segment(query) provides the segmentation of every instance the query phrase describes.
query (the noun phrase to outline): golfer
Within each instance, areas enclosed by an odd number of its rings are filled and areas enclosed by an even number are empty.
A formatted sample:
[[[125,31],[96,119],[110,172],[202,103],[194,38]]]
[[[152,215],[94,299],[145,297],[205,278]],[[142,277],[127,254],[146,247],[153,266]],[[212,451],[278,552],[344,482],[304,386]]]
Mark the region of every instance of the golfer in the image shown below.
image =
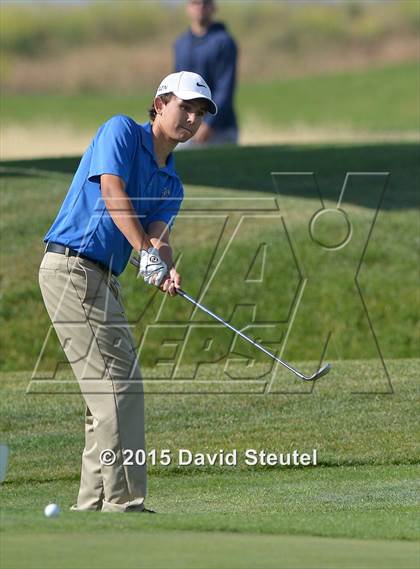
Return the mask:
[[[99,510],[106,512],[153,512],[145,507],[146,489],[146,467],[141,459],[145,452],[143,389],[134,340],[124,310],[118,278],[127,265],[133,248],[140,257],[139,276],[149,285],[157,287],[164,293],[174,296],[182,281],[174,265],[169,235],[183,197],[182,184],[175,171],[172,153],[177,144],[188,141],[197,131],[207,113],[214,115],[218,112],[210,90],[201,76],[190,72],[177,72],[164,78],[157,91],[150,114],[150,122],[140,125],[127,116],[115,116],[101,126],[82,158],[57,217],[45,237],[45,252],[39,271],[39,282],[44,302],[63,349],[77,379],[86,404],[85,423],[85,446],[82,457],[81,480],[77,503],[71,508],[78,511]]]

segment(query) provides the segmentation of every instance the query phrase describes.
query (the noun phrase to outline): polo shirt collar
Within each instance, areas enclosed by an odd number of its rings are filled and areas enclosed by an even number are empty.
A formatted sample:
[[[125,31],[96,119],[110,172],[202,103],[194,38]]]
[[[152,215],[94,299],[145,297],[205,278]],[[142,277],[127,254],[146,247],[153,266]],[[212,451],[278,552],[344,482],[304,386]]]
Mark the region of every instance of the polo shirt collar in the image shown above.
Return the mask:
[[[162,168],[159,168],[154,152],[153,143],[152,124],[149,122],[140,125],[141,139],[142,145],[149,153],[153,159],[158,169],[172,176],[177,176],[174,168],[174,160],[173,153],[169,154],[166,165]]]

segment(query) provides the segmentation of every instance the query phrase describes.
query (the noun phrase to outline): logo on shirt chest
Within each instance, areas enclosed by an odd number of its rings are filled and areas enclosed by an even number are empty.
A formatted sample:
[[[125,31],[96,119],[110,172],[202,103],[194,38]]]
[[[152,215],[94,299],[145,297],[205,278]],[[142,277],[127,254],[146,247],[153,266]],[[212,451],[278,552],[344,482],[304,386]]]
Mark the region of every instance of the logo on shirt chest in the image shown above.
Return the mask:
[[[160,196],[165,198],[169,196],[171,192],[171,189],[167,187],[165,187],[162,191]]]

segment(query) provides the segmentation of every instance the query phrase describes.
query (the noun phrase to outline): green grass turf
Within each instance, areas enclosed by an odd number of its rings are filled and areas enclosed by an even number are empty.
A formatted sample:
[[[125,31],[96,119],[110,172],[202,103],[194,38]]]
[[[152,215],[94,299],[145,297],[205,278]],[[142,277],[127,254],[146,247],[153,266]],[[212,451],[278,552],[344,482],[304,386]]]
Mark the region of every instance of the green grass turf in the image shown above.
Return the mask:
[[[147,448],[170,448],[174,457],[180,447],[199,452],[238,449],[240,457],[246,448],[266,449],[275,452],[318,449],[318,467],[298,468],[244,466],[240,459],[238,467],[178,467],[176,460],[169,466],[149,466],[149,506],[160,512],[158,516],[82,514],[67,511],[76,498],[83,437],[83,407],[80,395],[25,393],[30,373],[2,374],[0,378],[2,427],[0,438],[10,446],[10,462],[6,481],[1,488],[1,550],[3,567],[236,567],[416,567],[418,546],[410,541],[418,539],[418,497],[419,427],[413,419],[418,403],[417,379],[420,371],[420,360],[389,361],[390,372],[396,379],[393,395],[357,395],[351,392],[369,367],[369,362],[342,362],[339,382],[329,375],[319,381],[313,393],[281,395],[146,395]],[[58,502],[64,511],[58,520],[46,520],[42,514],[42,508],[50,501]]]
[[[239,327],[253,321],[252,311],[243,305],[243,299],[258,306],[257,321],[277,322],[275,332],[260,330],[262,342],[277,351],[301,285],[298,269],[287,239],[289,233],[300,264],[309,276],[302,307],[283,356],[292,360],[318,360],[322,347],[322,340],[331,329],[333,334],[326,357],[332,359],[379,359],[355,285],[354,278],[376,209],[384,178],[362,178],[350,184],[343,207],[353,219],[354,231],[351,246],[332,254],[316,250],[308,237],[309,219],[322,205],[309,178],[283,180],[275,194],[271,171],[315,172],[326,207],[334,207],[347,172],[390,172],[388,186],[360,269],[359,282],[384,358],[411,357],[418,354],[417,279],[416,266],[418,258],[415,246],[417,222],[418,148],[412,144],[361,146],[319,146],[230,148],[178,153],[177,158],[178,169],[185,184],[186,198],[183,211],[189,218],[178,218],[173,234],[174,253],[184,255],[179,266],[185,289],[197,297],[211,275],[215,276],[202,302]],[[3,338],[3,370],[33,369],[49,327],[49,319],[42,302],[37,280],[37,272],[43,249],[42,238],[55,217],[78,163],[78,158],[2,162],[3,301],[2,306]],[[136,281],[134,270],[129,266],[121,278],[129,320],[137,323],[133,329],[139,343],[148,324],[155,323],[163,297]],[[285,217],[288,234],[283,230],[279,217],[272,222],[263,217],[242,226],[216,274],[215,269],[239,221],[238,208],[263,208],[259,215],[278,215],[276,206]],[[184,324],[192,317],[188,306],[178,298],[164,304],[160,318],[169,323]],[[155,366],[157,352],[159,358],[170,356],[169,352],[159,351],[163,337],[153,330],[153,336],[148,336],[141,355],[144,366]],[[62,361],[62,352],[53,334],[44,354],[41,369],[52,369],[57,361]],[[196,331],[181,363],[191,364],[201,352],[205,332]],[[224,330],[209,357],[215,361],[223,356],[230,338]],[[262,285],[255,284],[261,262],[262,243],[268,243],[268,262]],[[237,345],[241,355],[264,363],[266,357],[243,343]],[[229,215],[229,219],[217,247],[217,241],[225,218],[196,216],[197,207],[215,214]],[[326,223],[324,238],[342,229]],[[210,322],[200,314],[192,321]],[[221,204],[230,210],[216,211]]]
[[[416,497],[419,461],[416,383],[420,372],[418,360],[389,360],[417,354],[416,325],[416,222],[418,149],[413,145],[391,145],[225,149],[178,154],[177,163],[188,197],[238,199],[274,196],[270,171],[316,171],[327,207],[335,203],[346,171],[391,171],[389,185],[365,258],[360,278],[395,393],[356,395],[359,390],[385,391],[377,360],[333,361],[333,370],[312,390],[286,374],[280,374],[272,387],[294,393],[271,395],[157,395],[152,382],[146,383],[148,448],[189,448],[195,452],[253,448],[280,451],[318,449],[319,468],[286,468],[150,467],[149,504],[161,513],[155,517],[76,514],[66,511],[77,495],[83,424],[83,407],[80,395],[25,394],[31,374],[10,371],[32,369],[49,324],[35,280],[43,246],[40,242],[64,196],[78,159],[37,160],[2,163],[3,268],[8,267],[3,280],[3,368],[9,371],[1,376],[2,438],[12,448],[7,481],[1,488],[1,564],[5,567],[343,567],[416,567],[417,559]],[[203,227],[199,234],[194,226],[178,221],[174,235],[176,250],[190,253],[185,266],[185,288],[198,294],[213,227]],[[289,212],[287,220],[300,251],[305,256],[306,217],[320,206],[307,185],[289,181],[281,186],[280,204]],[[284,316],[294,289],[286,285],[297,280],[282,240],[282,256],[273,269],[280,279],[264,287],[265,311],[280,304]],[[104,104],[98,115],[99,102],[91,98],[92,108],[75,98],[73,112],[67,99],[45,101],[45,116],[62,117],[63,103],[70,118],[86,112],[81,121],[96,127],[101,119],[120,111]],[[323,269],[320,296],[312,299],[317,314],[349,281],[336,264]],[[362,183],[354,188],[346,208],[362,222],[374,211],[377,188]],[[410,111],[410,126],[400,110],[396,120],[386,117],[396,107],[379,96],[381,110],[365,123],[366,128],[412,128],[417,116]],[[128,313],[132,319],[151,298],[151,291],[141,290],[130,269],[122,278]],[[225,276],[216,284],[208,305],[221,312],[236,302],[241,289]],[[292,354],[307,371],[315,367],[314,348],[307,343],[313,332],[301,325]],[[243,257],[257,237],[274,239],[266,229],[242,236],[235,249],[237,273],[244,275]],[[64,512],[58,520],[45,520],[41,511],[48,501],[58,501]],[[47,371],[62,354],[57,345],[50,347],[43,365]],[[353,333],[350,353],[365,357],[363,338]],[[351,307],[344,305],[341,334],[357,329],[348,326]],[[314,79],[313,90],[321,97],[324,81]],[[204,379],[217,379],[216,369],[204,370]],[[143,375],[152,379],[156,370],[146,370],[147,356],[144,360]],[[122,110],[137,117],[138,101],[132,98],[132,111]],[[248,371],[241,366],[233,370],[240,379]],[[348,115],[363,116],[355,103]],[[150,355],[159,343],[156,338],[147,346]],[[364,85],[375,91],[375,82]],[[403,83],[408,78],[395,72]],[[267,365],[262,359],[254,368]],[[174,307],[171,318],[181,310]],[[357,88],[350,93],[357,100]],[[332,350],[328,357],[340,356]]]
[[[240,122],[244,123],[252,118],[263,126],[283,128],[297,124],[312,127],[338,128],[342,127],[373,131],[416,130],[419,124],[418,95],[418,68],[416,62],[382,68],[337,74],[319,75],[261,84],[240,84],[238,89],[237,104]],[[155,93],[151,91],[124,95],[87,93],[78,95],[59,95],[53,94],[33,95],[7,95],[2,98],[2,124],[20,124],[29,125],[34,123],[69,124],[78,129],[95,131],[99,124],[115,114],[128,114],[140,122],[147,120],[147,111]]]
[[[243,117],[252,115],[260,117],[264,123],[286,127],[298,123],[309,126],[321,126],[334,129],[341,126],[364,130],[418,130],[420,117],[417,101],[419,92],[418,79],[418,65],[414,63],[355,72],[308,77],[262,85],[251,85],[238,92],[238,107]],[[397,104],[404,99],[406,104]]]
[[[144,533],[140,531],[124,532],[117,531],[101,534],[89,532],[68,532],[65,537],[44,533],[33,535],[16,535],[5,542],[1,557],[7,564],[7,569],[73,569],[77,567],[89,567],[93,569],[160,568],[172,567],[179,569],[191,568],[198,569],[246,569],[303,569],[353,569],[358,568],[371,569],[403,567],[407,569],[417,569],[418,549],[416,544],[398,542],[364,541],[337,539],[256,535],[241,535],[225,533],[198,534],[191,532],[164,532],[158,531]]]

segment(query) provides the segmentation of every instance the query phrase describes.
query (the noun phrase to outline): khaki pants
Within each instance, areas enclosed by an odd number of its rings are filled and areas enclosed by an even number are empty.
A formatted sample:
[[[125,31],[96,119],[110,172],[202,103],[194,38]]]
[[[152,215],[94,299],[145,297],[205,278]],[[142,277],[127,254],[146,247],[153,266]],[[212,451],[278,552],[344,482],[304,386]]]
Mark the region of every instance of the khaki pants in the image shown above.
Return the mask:
[[[85,424],[85,446],[82,457],[81,480],[77,503],[73,508],[79,510],[127,511],[143,509],[146,492],[146,467],[134,464],[124,465],[123,449],[145,450],[143,388],[133,339],[125,314],[121,298],[120,286],[116,278],[88,260],[55,253],[48,252],[44,255],[39,272],[39,282],[44,302],[61,344],[79,384],[86,405]],[[112,466],[101,464],[100,453],[108,449],[115,453],[115,462]]]

